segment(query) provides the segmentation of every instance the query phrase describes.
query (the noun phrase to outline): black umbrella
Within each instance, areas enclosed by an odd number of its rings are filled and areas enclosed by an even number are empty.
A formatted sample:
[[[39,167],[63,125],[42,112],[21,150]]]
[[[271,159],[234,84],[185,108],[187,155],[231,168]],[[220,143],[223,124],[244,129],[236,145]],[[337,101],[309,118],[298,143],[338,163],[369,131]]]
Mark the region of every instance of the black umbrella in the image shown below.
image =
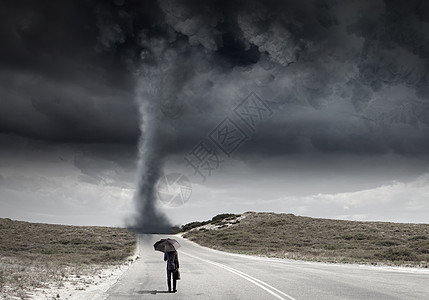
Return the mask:
[[[154,244],[154,249],[158,251],[164,252],[169,252],[177,250],[181,245],[174,239],[166,238],[168,239],[162,239],[158,241]]]

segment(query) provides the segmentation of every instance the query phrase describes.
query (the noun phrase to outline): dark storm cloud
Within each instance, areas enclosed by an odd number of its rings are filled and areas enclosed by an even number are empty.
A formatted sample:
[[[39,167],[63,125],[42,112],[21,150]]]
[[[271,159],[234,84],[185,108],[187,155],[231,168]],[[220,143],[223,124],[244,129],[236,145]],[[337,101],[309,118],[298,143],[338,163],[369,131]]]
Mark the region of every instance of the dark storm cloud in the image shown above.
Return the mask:
[[[121,62],[121,58],[112,53],[97,51],[99,31],[95,20],[95,3],[66,1],[62,2],[41,1],[37,3],[30,1],[16,1],[0,3],[0,37],[2,44],[0,51],[0,131],[19,134],[25,136],[52,140],[86,142],[106,142],[135,143],[138,135],[138,126],[137,113],[133,103],[133,84],[128,72]]]
[[[429,102],[425,93],[428,89],[428,67],[426,43],[428,38],[427,5],[420,1],[405,2],[395,1],[292,1],[212,2],[164,2],[160,6],[166,14],[166,22],[177,32],[186,35],[192,47],[201,46],[206,56],[202,58],[195,58],[199,65],[209,62],[209,66],[195,71],[196,75],[186,84],[188,117],[198,123],[209,123],[214,127],[236,104],[253,90],[258,92],[264,99],[276,101],[280,109],[253,137],[253,141],[240,150],[246,152],[264,152],[268,154],[292,153],[306,151],[333,152],[344,152],[362,154],[378,154],[392,151],[407,155],[425,154],[428,148]],[[179,122],[177,127],[193,133],[184,136],[185,140],[197,136],[202,138],[206,135]],[[245,62],[234,60],[238,53],[243,57],[253,57]],[[247,56],[248,50],[257,50],[257,55]]]
[[[166,128],[172,146],[167,152],[188,151],[231,111],[235,105],[253,90],[263,98],[277,103],[275,115],[264,124],[241,151],[251,153],[279,154],[304,151],[370,153],[398,152],[405,154],[423,153],[427,147],[429,119],[429,77],[428,73],[429,41],[428,4],[423,1],[182,1],[125,1],[38,1],[17,1],[1,4],[0,93],[0,130],[36,138],[65,141],[136,143],[139,133],[137,106],[134,102],[136,87],[152,88],[150,69],[157,70],[163,76],[160,106],[167,114],[156,112],[156,116]],[[181,117],[169,119],[169,115],[175,115],[175,109]]]

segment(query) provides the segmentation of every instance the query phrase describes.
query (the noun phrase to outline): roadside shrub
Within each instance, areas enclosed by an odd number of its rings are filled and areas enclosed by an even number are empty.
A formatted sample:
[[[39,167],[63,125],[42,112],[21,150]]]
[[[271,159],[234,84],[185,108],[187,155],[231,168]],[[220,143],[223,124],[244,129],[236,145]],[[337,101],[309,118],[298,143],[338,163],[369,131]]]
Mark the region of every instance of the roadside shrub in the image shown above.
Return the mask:
[[[386,250],[381,253],[376,253],[375,256],[378,257],[392,261],[409,261],[416,260],[418,259],[416,255],[408,249],[404,248],[391,248]]]

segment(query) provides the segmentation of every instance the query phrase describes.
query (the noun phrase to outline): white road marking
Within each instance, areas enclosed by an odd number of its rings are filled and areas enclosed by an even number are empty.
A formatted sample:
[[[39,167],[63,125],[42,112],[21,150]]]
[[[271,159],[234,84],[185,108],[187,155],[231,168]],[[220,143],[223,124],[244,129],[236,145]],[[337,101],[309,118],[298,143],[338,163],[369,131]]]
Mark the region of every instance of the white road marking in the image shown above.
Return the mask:
[[[271,294],[275,297],[282,300],[286,300],[286,298],[290,300],[296,300],[296,299],[292,297],[263,281],[256,278],[245,273],[223,264],[204,259],[188,253],[181,251],[180,252],[180,253],[200,260],[213,265],[217,266],[226,270],[241,277],[246,280],[252,283]],[[283,295],[284,297],[281,296]]]

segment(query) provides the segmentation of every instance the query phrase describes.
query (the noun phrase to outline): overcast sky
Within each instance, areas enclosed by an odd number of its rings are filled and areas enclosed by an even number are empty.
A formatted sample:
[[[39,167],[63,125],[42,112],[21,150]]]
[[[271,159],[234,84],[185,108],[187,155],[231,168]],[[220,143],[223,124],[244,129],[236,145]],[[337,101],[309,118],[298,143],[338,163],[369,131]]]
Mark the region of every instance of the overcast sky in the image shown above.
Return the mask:
[[[270,211],[329,218],[429,223],[429,3],[425,1],[362,0],[336,1],[327,0],[289,1],[133,1],[25,1],[0,1],[0,217],[50,223],[124,226],[136,212],[136,192],[145,187],[145,161],[152,161],[156,149],[156,166],[162,174],[180,173],[189,178],[193,192],[185,205],[167,206],[157,200],[156,205],[174,224],[206,219],[223,212]],[[211,149],[210,160],[200,164],[199,172],[193,167],[200,149]],[[236,136],[222,136],[222,129],[235,130]],[[227,144],[218,144],[226,137]]]

